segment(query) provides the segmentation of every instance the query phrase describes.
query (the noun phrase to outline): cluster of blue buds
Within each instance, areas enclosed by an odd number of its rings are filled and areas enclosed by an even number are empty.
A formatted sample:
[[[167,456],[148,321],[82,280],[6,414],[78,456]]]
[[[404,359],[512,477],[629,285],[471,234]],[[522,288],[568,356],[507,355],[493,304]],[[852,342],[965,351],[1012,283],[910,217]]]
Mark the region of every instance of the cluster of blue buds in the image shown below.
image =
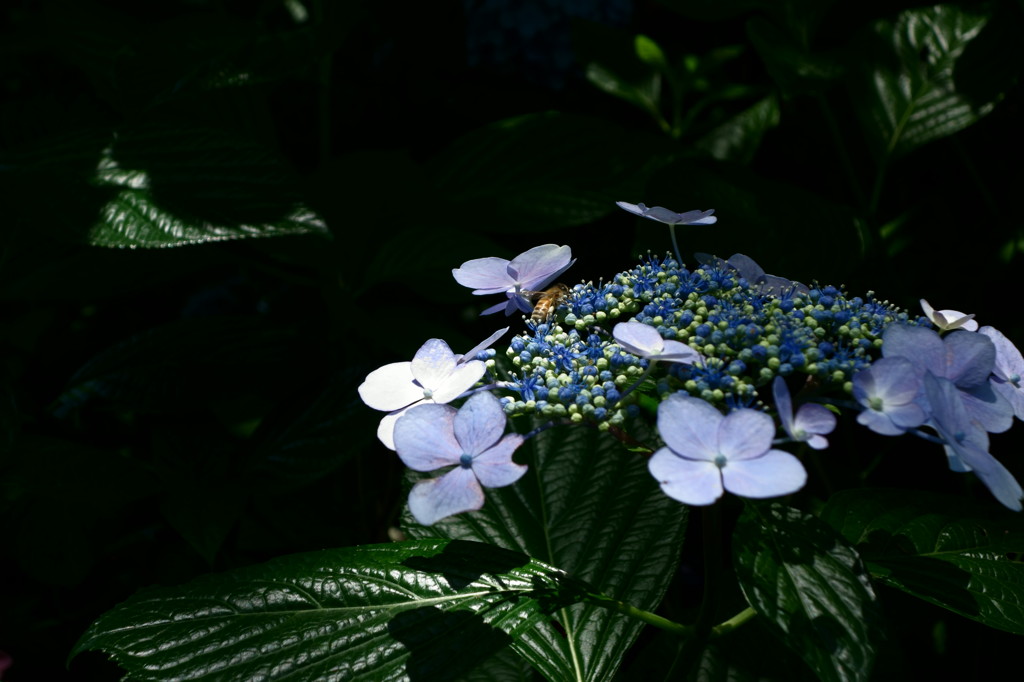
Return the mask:
[[[553,424],[585,423],[620,434],[629,417],[648,413],[655,417],[662,447],[652,444],[648,467],[667,495],[689,505],[709,505],[726,493],[763,499],[793,493],[806,483],[806,473],[798,457],[772,446],[793,441],[824,449],[841,407],[859,409],[858,422],[883,435],[915,434],[942,444],[955,471],[974,471],[1004,506],[1021,511],[1024,492],[1012,475],[988,453],[988,434],[1009,429],[1015,416],[1024,420],[1024,357],[1004,335],[954,310],[935,310],[922,300],[923,316],[912,316],[869,294],[857,298],[834,286],[806,285],[768,274],[749,257],[737,253],[727,259],[698,254],[695,268],[684,267],[675,242],[674,226],[714,224],[713,210],[677,213],[664,208],[618,202],[626,211],[670,226],[675,255],[651,256],[606,282],[548,286],[574,263],[569,246],[539,245],[512,260],[483,258],[466,262],[452,275],[477,295],[503,294],[504,300],[483,313],[525,314],[525,331],[513,337],[502,359],[488,349],[509,330],[507,326],[464,355],[455,355],[441,339],[430,339],[410,362],[390,364],[371,373],[359,390],[368,406],[387,412],[378,431],[379,439],[417,472],[453,467],[442,476],[417,482],[410,496],[410,511],[423,524],[484,505],[483,488],[512,484],[526,471],[511,456],[526,437],[504,433],[508,416],[539,415]],[[469,397],[458,410],[446,403]],[[799,387],[797,410],[789,386]]]

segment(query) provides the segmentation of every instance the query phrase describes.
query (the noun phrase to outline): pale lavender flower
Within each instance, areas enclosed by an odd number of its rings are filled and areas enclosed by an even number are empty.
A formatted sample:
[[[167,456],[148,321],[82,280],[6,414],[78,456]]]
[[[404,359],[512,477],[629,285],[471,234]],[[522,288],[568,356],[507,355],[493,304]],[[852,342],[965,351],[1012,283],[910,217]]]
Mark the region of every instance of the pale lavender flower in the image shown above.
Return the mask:
[[[995,364],[996,350],[990,338],[984,335],[963,331],[955,331],[941,337],[934,331],[923,327],[904,325],[892,325],[883,334],[882,353],[884,357],[903,357],[913,363],[923,377],[925,371],[953,382],[971,419],[978,422],[987,432],[998,433],[1008,430],[1012,425],[1014,410],[1010,403],[994,390],[989,380]]]
[[[988,452],[989,443],[987,433],[968,413],[953,382],[948,379],[937,377],[929,373],[924,376],[924,388],[931,410],[930,424],[945,441],[951,468],[957,471],[973,471],[992,493],[1000,503],[1014,511],[1021,511],[1024,491],[1013,475]]]
[[[454,465],[451,470],[439,477],[418,481],[411,491],[408,502],[410,511],[420,524],[428,525],[453,514],[480,509],[485,502],[482,487],[495,488],[512,484],[526,472],[527,466],[514,463],[511,456],[524,440],[524,436],[513,433],[504,435],[507,419],[498,399],[488,392],[472,395],[459,410],[447,405],[420,405],[411,409],[397,422],[394,432],[397,454],[408,467],[416,471],[427,472]]]
[[[805,442],[812,448],[820,450],[828,447],[828,441],[824,436],[832,432],[837,424],[836,416],[828,409],[820,405],[806,403],[800,407],[794,416],[791,395],[784,379],[778,375],[773,382],[773,394],[780,421],[786,433],[794,440]]]
[[[853,397],[864,409],[857,417],[859,423],[882,435],[901,435],[909,429],[921,426],[927,420],[927,414],[922,405],[922,372],[904,357],[888,357],[877,360],[868,368],[857,372],[853,378]]]
[[[962,329],[966,331],[978,331],[978,323],[973,320],[975,314],[966,314],[959,311],[947,309],[941,310],[936,310],[924,299],[920,299],[920,304],[927,318],[941,331],[950,331],[958,329]]]
[[[507,316],[519,310],[524,313],[532,313],[533,307],[524,291],[536,291],[542,289],[576,262],[571,257],[571,247],[548,244],[530,249],[510,261],[502,258],[492,257],[469,260],[451,272],[458,283],[474,289],[473,295],[504,293],[508,300],[485,310],[482,315],[494,313],[504,309]]]
[[[628,352],[651,361],[675,362],[685,364],[692,364],[702,358],[698,352],[686,344],[678,341],[664,339],[654,327],[635,321],[630,321],[625,323],[617,323],[613,329],[613,335],[617,343]]]
[[[477,353],[488,347],[508,331],[507,327],[496,332],[466,355],[455,355],[442,339],[430,339],[420,347],[411,362],[391,363],[371,372],[357,390],[365,404],[374,409],[389,412],[380,422],[377,432],[378,438],[389,449],[395,450],[393,434],[396,421],[411,407],[425,402],[443,404],[455,399],[468,390],[482,377],[486,370],[485,362],[474,359]]]
[[[677,394],[660,403],[657,420],[659,433],[667,445],[654,453],[648,463],[649,471],[659,482],[666,495],[688,505],[707,505],[716,501],[726,490],[741,497],[766,498],[789,494],[802,488],[806,481],[806,472],[798,459],[789,453],[771,448],[775,427],[771,418],[760,411],[743,408],[724,416],[714,407],[702,400],[686,395]]]
[[[615,205],[633,214],[670,225],[709,225],[717,222],[717,218],[713,216],[714,210],[701,211],[696,210],[678,213],[660,206],[648,207],[644,203],[632,204],[627,202],[619,201]]]
[[[1024,358],[1018,348],[1006,337],[999,331],[990,326],[980,328],[979,333],[988,337],[995,347],[996,357],[993,369],[991,383],[996,392],[1008,400],[1013,408],[1015,416],[1019,419],[1024,420],[1024,390],[1022,390],[1021,381],[1024,374]]]

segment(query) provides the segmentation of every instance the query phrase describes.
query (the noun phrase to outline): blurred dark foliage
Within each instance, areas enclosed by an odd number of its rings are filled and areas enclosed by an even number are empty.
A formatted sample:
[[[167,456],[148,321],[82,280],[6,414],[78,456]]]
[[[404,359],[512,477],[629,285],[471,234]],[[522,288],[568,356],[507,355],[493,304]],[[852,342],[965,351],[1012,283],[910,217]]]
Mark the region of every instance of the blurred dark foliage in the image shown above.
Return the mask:
[[[410,357],[426,338],[441,337],[461,353],[489,334],[498,320],[476,318],[483,305],[451,280],[450,269],[473,257],[513,255],[540,243],[570,244],[577,258],[572,281],[612,276],[648,250],[667,251],[666,233],[613,207],[618,199],[683,210],[716,208],[719,224],[681,233],[683,252],[747,253],[775,275],[840,284],[916,309],[918,299],[971,312],[1024,344],[1016,297],[1024,230],[1015,202],[1022,182],[1021,135],[1022,6],[1009,0],[944,6],[987,19],[952,70],[964,123],[958,129],[927,121],[922,141],[884,149],[868,75],[901,66],[884,28],[921,3],[786,1],[425,2],[9,0],[0,11],[0,426],[0,649],[14,658],[3,680],[119,679],[118,669],[94,653],[63,665],[73,642],[98,615],[138,589],[304,550],[386,541],[401,512],[400,462],[375,439],[376,418],[354,391],[370,369]],[[928,608],[903,609],[901,596],[884,593],[887,611],[907,618],[890,655],[902,680],[944,673],[982,680],[997,658],[1011,656],[1016,639]],[[873,483],[987,493],[945,469],[936,446],[873,438],[846,423],[830,455],[854,451]],[[995,438],[993,452],[1021,477],[1019,436]],[[637,33],[657,47],[637,56]]]

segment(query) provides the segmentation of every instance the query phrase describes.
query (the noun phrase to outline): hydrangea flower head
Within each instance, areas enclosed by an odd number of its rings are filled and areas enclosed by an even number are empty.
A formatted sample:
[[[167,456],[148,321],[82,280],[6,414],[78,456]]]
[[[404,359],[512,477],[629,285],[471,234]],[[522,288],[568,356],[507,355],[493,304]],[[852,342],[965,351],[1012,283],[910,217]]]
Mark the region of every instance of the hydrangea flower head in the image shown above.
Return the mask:
[[[575,261],[571,256],[571,247],[548,244],[535,247],[517,256],[511,261],[502,258],[492,257],[469,260],[451,272],[459,284],[473,288],[473,295],[504,293],[508,300],[483,311],[483,315],[494,313],[504,309],[507,316],[517,311],[532,313],[533,307],[523,291],[541,290],[571,266]]]
[[[390,449],[395,450],[393,434],[396,421],[411,406],[426,402],[441,404],[449,402],[468,390],[482,377],[486,370],[485,362],[474,359],[477,352],[489,346],[508,331],[508,327],[496,332],[465,356],[456,356],[446,342],[440,339],[430,339],[421,346],[411,362],[390,363],[371,372],[358,388],[359,395],[365,404],[374,409],[389,412],[380,422],[377,434],[382,443]]]
[[[514,463],[511,456],[524,440],[521,434],[505,434],[506,416],[497,398],[487,391],[471,396],[459,410],[447,405],[419,405],[407,411],[395,424],[394,437],[398,455],[407,466],[415,471],[428,472],[450,466],[455,467],[441,476],[418,481],[411,491],[408,502],[410,511],[420,524],[428,525],[453,514],[480,509],[485,502],[482,487],[495,488],[512,484],[526,472],[527,466]]]
[[[624,323],[617,323],[613,329],[613,337],[622,348],[635,355],[653,361],[662,361],[692,364],[700,359],[700,354],[689,346],[678,341],[664,339],[655,328],[640,322],[632,321]]]
[[[793,440],[805,442],[813,449],[826,449],[829,443],[824,436],[832,432],[837,424],[837,420],[834,414],[823,406],[809,403],[802,405],[794,416],[791,395],[784,379],[777,376],[774,380],[772,388],[777,411],[784,430]]]
[[[920,299],[920,304],[927,318],[941,331],[951,331],[957,329],[963,329],[967,331],[978,331],[978,323],[973,320],[975,314],[966,314],[959,311],[946,309],[944,310],[936,310],[924,299]]]
[[[717,222],[717,217],[713,216],[714,210],[701,211],[696,210],[679,213],[659,206],[649,207],[642,203],[638,204],[632,204],[627,202],[619,201],[615,205],[633,214],[670,225],[709,225]]]
[[[806,481],[806,472],[798,459],[789,453],[771,448],[775,427],[771,418],[762,412],[744,408],[725,415],[704,400],[676,393],[660,404],[657,419],[658,429],[667,446],[656,451],[648,463],[649,469],[669,497],[689,505],[707,505],[716,501],[726,490],[741,497],[766,498],[789,494],[802,488]]]

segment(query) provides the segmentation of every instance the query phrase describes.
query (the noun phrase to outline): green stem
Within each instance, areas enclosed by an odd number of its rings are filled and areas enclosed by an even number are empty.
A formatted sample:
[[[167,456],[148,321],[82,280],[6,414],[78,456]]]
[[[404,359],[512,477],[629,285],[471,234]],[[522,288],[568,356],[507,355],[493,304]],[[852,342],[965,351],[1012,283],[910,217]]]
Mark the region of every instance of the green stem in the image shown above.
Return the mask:
[[[599,594],[589,593],[587,602],[628,616],[669,632],[685,636],[693,633],[693,626],[685,625],[672,621],[651,612],[643,610],[618,600]]]

